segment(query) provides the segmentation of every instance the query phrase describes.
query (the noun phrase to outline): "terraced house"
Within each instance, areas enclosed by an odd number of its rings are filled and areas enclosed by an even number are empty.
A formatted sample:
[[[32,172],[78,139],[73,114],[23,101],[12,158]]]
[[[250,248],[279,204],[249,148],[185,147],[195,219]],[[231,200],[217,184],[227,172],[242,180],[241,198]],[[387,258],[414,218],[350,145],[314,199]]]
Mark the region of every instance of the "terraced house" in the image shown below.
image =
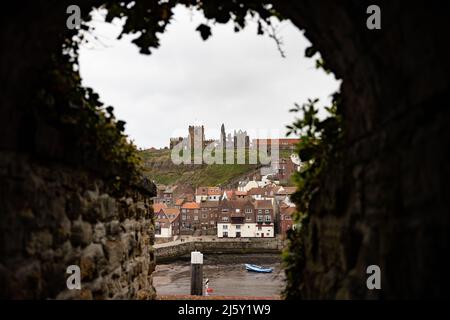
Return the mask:
[[[155,238],[169,238],[175,236],[179,234],[179,209],[173,208],[168,208],[164,205],[162,205],[157,207],[157,211],[155,211]]]
[[[195,202],[199,203],[203,201],[220,201],[222,195],[222,191],[220,187],[200,187],[196,189],[195,198]]]
[[[200,230],[200,207],[199,203],[193,202],[185,202],[181,207],[181,217],[180,234],[184,235],[188,235],[193,234],[196,230]]]
[[[204,201],[200,203],[200,223],[202,234],[213,235],[217,234],[217,222],[219,211],[219,201]]]
[[[248,200],[225,200],[221,202],[219,217],[217,224],[217,237],[247,237],[251,238],[256,237],[274,237],[274,213],[272,201],[268,200],[259,200],[253,201],[246,199]]]

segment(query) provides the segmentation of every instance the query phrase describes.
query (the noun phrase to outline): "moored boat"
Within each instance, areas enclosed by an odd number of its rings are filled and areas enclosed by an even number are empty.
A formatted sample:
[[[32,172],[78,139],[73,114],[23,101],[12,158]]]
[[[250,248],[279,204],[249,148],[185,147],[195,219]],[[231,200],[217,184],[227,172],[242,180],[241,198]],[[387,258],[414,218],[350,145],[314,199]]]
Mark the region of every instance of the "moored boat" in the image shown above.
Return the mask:
[[[245,267],[247,271],[257,272],[264,273],[269,273],[273,271],[273,268],[265,268],[261,266],[250,264],[245,264]]]

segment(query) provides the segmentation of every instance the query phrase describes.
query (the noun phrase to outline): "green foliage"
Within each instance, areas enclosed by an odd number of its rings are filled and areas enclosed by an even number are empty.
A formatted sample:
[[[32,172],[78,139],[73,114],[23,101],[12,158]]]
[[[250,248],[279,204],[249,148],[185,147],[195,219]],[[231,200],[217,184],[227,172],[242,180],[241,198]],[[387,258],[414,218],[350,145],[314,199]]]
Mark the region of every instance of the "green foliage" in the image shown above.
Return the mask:
[[[125,0],[115,1],[106,1],[102,7],[107,10],[106,22],[110,22],[115,18],[125,18],[125,23],[119,38],[126,34],[138,35],[132,42],[140,48],[140,52],[144,54],[150,54],[152,49],[160,47],[159,34],[162,34],[170,23],[173,16],[173,9],[178,5],[183,5],[187,7],[201,11],[209,22],[225,24],[232,20],[235,26],[235,31],[241,31],[246,25],[246,20],[247,16],[258,17],[258,34],[264,34],[262,25],[271,26],[271,17],[277,17],[280,21],[282,18],[279,13],[275,11],[269,1],[253,0],[246,0],[242,1],[232,0],[228,1],[214,0],[203,1],[199,0]],[[208,39],[212,33],[209,25],[202,23],[197,28],[203,40]]]
[[[337,92],[333,97],[332,105],[325,108],[329,116],[322,120],[318,118],[318,110],[316,106],[318,99],[310,100],[300,106],[298,104],[290,111],[303,114],[292,125],[288,126],[288,134],[294,134],[302,137],[297,150],[303,165],[302,169],[294,175],[294,180],[298,190],[291,197],[292,201],[297,205],[297,211],[294,217],[297,228],[289,232],[288,237],[289,244],[287,249],[283,254],[287,283],[285,294],[287,298],[300,297],[301,273],[305,264],[303,234],[306,229],[311,212],[311,202],[315,195],[321,190],[322,176],[327,168],[339,158],[339,153],[342,137],[341,117],[339,112],[340,96]]]
[[[171,150],[144,150],[139,153],[144,161],[144,172],[146,176],[160,184],[177,184],[190,185],[194,187],[201,186],[214,186],[225,185],[239,178],[256,170],[260,166],[247,164],[225,164],[221,165],[217,164],[207,165],[177,165],[173,164],[170,158],[171,154]],[[235,160],[237,156],[235,153]]]
[[[320,69],[324,70],[328,75],[329,73],[330,75],[331,71],[325,63],[325,61],[319,56],[315,61],[315,65],[316,69]],[[316,48],[314,46],[310,46],[305,49],[305,57],[310,58],[314,57],[318,52]]]
[[[64,137],[65,145],[70,146],[70,151],[65,160],[81,167],[86,168],[100,176],[107,182],[110,192],[120,194],[137,182],[140,176],[140,159],[135,146],[127,141],[124,131],[125,122],[116,120],[113,113],[113,107],[104,108],[99,99],[99,95],[90,88],[83,87],[72,56],[69,51],[58,55],[54,54],[52,65],[42,77],[41,87],[31,108],[37,111],[30,110],[31,113],[38,113],[45,114],[47,123],[53,127],[57,127]],[[78,48],[74,47],[72,53]]]

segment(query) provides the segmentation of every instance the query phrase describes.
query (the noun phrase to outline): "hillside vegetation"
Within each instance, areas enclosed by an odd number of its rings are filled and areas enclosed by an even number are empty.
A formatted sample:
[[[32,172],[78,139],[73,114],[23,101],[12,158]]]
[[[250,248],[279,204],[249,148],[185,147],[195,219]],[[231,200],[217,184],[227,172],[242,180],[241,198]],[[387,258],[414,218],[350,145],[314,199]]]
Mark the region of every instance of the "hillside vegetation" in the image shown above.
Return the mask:
[[[225,164],[221,165],[217,164],[209,165],[204,164],[200,165],[174,165],[170,158],[170,150],[167,149],[163,150],[145,150],[140,152],[144,165],[144,172],[147,177],[159,184],[183,184],[190,185],[195,187],[200,186],[225,186],[237,183],[240,179],[257,172],[261,165],[253,164]]]

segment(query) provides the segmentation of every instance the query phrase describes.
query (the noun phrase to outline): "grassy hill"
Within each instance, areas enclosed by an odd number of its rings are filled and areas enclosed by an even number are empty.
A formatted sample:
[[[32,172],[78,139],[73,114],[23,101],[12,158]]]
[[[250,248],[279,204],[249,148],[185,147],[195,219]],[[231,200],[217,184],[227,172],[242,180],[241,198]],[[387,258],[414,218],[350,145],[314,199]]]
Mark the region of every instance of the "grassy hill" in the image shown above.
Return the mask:
[[[257,165],[248,165],[228,164],[220,165],[216,164],[210,165],[174,165],[170,158],[170,150],[143,150],[141,154],[144,164],[145,174],[151,179],[160,184],[187,184],[195,187],[200,185],[213,186],[222,186],[230,184],[234,182],[239,178],[253,173],[260,167]]]
[[[228,186],[235,183],[244,178],[257,172],[262,165],[250,164],[225,164],[221,165],[217,164],[209,165],[204,164],[200,165],[191,164],[187,165],[182,164],[178,165],[173,164],[170,158],[170,149],[164,149],[162,150],[144,150],[140,152],[144,165],[144,171],[147,176],[159,184],[179,184],[190,185],[194,187],[201,186]],[[289,157],[291,152],[280,152],[280,157]]]

